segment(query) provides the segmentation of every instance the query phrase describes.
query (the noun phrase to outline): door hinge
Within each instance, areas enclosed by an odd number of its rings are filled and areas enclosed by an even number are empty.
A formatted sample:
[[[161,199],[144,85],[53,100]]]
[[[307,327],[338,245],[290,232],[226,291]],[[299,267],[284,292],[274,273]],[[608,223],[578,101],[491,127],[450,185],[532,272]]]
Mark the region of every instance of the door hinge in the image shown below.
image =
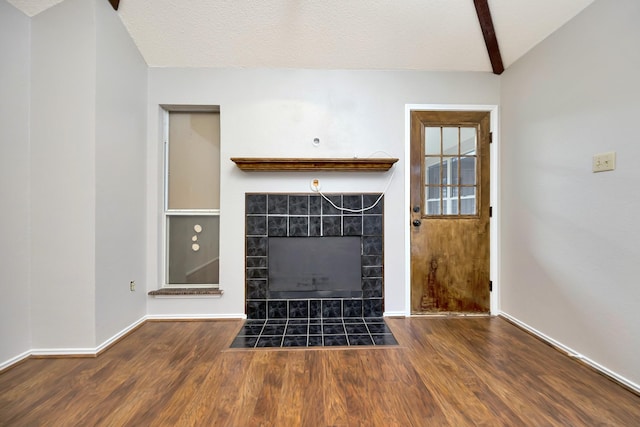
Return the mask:
[[[493,285],[492,281],[489,281],[489,290],[491,293],[493,289]]]
[[[489,135],[489,143],[493,143],[493,132],[490,132]]]
[[[489,210],[489,217],[491,218],[493,213],[492,211],[492,207],[490,205]]]

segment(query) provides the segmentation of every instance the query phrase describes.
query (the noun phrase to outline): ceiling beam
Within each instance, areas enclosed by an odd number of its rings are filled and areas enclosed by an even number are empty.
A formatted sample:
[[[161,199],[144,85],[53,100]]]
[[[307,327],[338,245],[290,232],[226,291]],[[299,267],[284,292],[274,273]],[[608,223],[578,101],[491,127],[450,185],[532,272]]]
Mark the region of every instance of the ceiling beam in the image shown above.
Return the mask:
[[[492,19],[488,3],[488,0],[474,0],[475,7],[480,25],[484,38],[489,57],[494,74],[500,75],[504,70],[504,68]]]
[[[117,11],[119,6],[120,0],[109,0],[109,2],[114,9],[115,10]]]

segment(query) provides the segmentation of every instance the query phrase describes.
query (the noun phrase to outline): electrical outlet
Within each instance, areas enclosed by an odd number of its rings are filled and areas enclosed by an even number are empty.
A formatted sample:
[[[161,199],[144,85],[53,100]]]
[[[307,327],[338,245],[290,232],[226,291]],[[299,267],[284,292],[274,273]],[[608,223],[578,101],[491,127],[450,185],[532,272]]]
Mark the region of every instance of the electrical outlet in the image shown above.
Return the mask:
[[[611,171],[615,169],[615,152],[608,152],[606,153],[602,153],[594,155],[592,161],[592,171],[594,172]]]
[[[135,292],[135,288],[136,286],[135,281],[130,281],[130,292]]]

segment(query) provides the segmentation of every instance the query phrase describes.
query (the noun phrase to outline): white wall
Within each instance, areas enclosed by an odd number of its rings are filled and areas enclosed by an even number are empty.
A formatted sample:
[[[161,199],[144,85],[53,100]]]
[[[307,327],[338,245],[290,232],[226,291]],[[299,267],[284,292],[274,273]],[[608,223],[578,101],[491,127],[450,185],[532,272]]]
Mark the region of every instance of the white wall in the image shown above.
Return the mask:
[[[636,0],[599,0],[508,69],[502,78],[502,158],[502,217],[501,307],[504,312],[636,384],[640,384],[640,327],[640,288],[639,284],[640,234],[638,185],[640,173],[635,161],[640,157],[638,122],[640,115],[640,81],[637,74],[640,69],[640,3]],[[617,151],[617,168],[614,172],[591,173],[592,154]]]
[[[146,238],[146,122],[147,66],[118,16],[107,1],[95,0],[97,65],[96,70],[95,146],[96,164],[96,223],[95,270],[96,344],[100,344],[133,323],[144,317],[146,310],[145,276]],[[137,283],[136,292],[130,292],[128,283],[133,280]]]
[[[440,73],[384,71],[261,70],[230,70],[151,68],[149,72],[148,171],[148,290],[160,287],[161,229],[158,215],[162,205],[162,156],[160,104],[221,105],[221,231],[220,284],[225,293],[221,299],[150,299],[148,305],[149,315],[242,315],[244,311],[244,192],[309,192],[310,179],[319,178],[324,192],[378,192],[383,190],[391,173],[248,173],[240,171],[228,158],[236,156],[307,157],[366,157],[379,150],[401,159],[395,167],[396,172],[385,199],[385,299],[387,312],[405,312],[405,226],[405,211],[408,207],[404,189],[404,172],[408,159],[404,159],[405,104],[497,104],[499,97],[499,77],[486,73]],[[320,147],[314,147],[311,142],[315,136],[321,139]],[[387,154],[377,153],[380,158]]]
[[[0,226],[0,319],[0,364],[31,349],[31,330],[29,308],[30,283],[29,262],[29,155],[30,21],[27,17],[7,2],[0,2],[0,197],[2,209],[2,220]]]
[[[84,0],[67,0],[32,18],[31,170],[32,298],[33,346],[37,348],[93,347],[95,340],[94,330],[95,266],[95,109],[96,76],[95,23],[93,2]]]

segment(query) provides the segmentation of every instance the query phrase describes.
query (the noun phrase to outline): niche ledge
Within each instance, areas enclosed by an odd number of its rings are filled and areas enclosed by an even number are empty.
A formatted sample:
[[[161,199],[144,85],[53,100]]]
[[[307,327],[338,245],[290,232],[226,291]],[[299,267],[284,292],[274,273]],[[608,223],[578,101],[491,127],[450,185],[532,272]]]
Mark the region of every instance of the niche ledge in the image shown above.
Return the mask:
[[[148,292],[148,295],[160,298],[191,298],[195,297],[214,298],[219,298],[223,295],[224,291],[218,288],[197,287],[195,288],[164,288],[155,290]]]
[[[287,171],[339,171],[354,172],[361,171],[384,172],[389,170],[398,160],[397,158],[260,158],[234,157],[230,159],[243,171],[270,171],[274,172]]]

